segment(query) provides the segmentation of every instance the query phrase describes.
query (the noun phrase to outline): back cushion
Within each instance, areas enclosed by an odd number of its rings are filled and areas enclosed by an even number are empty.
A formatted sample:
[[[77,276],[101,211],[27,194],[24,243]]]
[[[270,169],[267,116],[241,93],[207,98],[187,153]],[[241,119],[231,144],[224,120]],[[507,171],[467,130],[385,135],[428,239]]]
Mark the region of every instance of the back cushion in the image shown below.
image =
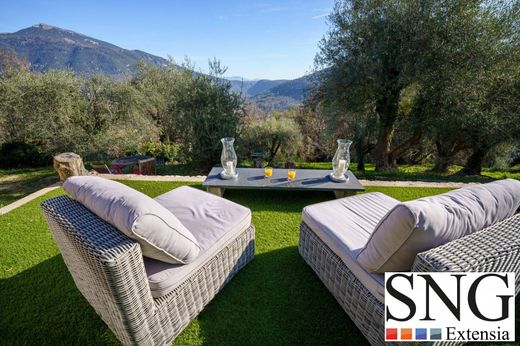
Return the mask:
[[[144,256],[172,264],[185,264],[191,262],[198,256],[200,249],[199,244],[189,230],[170,212],[156,201],[146,195],[120,183],[99,177],[91,176],[75,176],[67,179],[62,187],[79,202],[103,220],[111,224],[124,234],[139,242]]]
[[[357,257],[358,262],[369,272],[382,273],[389,271],[409,271],[417,254],[485,228],[514,214],[520,206],[520,181],[508,179],[485,184],[477,185],[452,191],[439,195],[402,203],[391,209],[376,227],[365,247]]]

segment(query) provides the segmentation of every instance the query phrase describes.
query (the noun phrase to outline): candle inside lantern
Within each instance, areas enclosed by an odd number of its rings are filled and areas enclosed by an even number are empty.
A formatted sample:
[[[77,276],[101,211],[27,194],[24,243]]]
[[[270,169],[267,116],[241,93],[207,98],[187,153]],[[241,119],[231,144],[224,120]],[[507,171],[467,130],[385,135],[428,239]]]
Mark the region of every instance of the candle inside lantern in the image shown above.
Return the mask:
[[[233,161],[226,161],[225,169],[226,175],[231,176],[235,175],[234,174],[234,165]]]
[[[340,175],[344,175],[346,168],[346,160],[340,160],[338,161],[337,174]]]

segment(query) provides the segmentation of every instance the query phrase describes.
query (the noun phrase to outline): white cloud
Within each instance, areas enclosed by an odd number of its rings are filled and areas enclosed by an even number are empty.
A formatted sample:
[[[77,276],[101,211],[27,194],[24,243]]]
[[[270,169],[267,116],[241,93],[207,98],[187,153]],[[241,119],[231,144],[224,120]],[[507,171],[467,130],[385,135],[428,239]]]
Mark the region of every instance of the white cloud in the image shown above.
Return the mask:
[[[311,19],[317,19],[325,17],[329,15],[331,13],[325,13],[321,14],[311,17]]]

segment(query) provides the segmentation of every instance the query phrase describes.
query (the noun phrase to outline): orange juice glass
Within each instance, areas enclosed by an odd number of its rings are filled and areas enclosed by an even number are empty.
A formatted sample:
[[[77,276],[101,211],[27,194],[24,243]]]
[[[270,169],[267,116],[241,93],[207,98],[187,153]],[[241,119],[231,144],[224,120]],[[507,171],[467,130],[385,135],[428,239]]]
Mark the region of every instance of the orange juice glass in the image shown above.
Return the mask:
[[[273,168],[271,167],[265,167],[264,170],[264,174],[266,178],[268,178],[272,176],[273,172]]]
[[[288,180],[292,180],[296,178],[296,171],[291,169],[289,169],[287,174],[288,178]]]

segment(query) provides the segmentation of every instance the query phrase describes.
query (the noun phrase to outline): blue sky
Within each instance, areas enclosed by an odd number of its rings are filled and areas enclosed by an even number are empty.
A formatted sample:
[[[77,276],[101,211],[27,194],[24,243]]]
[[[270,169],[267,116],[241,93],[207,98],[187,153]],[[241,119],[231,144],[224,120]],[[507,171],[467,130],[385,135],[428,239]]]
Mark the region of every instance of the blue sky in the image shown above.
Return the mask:
[[[290,79],[299,77],[311,70],[319,41],[327,31],[326,16],[333,7],[333,0],[272,1],[184,1],[94,1],[31,1],[2,1],[0,16],[0,32],[13,32],[38,23],[45,23],[65,28],[112,43],[127,49],[138,49],[164,57],[170,55],[177,61],[182,61],[186,55],[204,72],[207,68],[207,59],[217,57],[228,69],[227,76],[241,76],[252,79]]]

